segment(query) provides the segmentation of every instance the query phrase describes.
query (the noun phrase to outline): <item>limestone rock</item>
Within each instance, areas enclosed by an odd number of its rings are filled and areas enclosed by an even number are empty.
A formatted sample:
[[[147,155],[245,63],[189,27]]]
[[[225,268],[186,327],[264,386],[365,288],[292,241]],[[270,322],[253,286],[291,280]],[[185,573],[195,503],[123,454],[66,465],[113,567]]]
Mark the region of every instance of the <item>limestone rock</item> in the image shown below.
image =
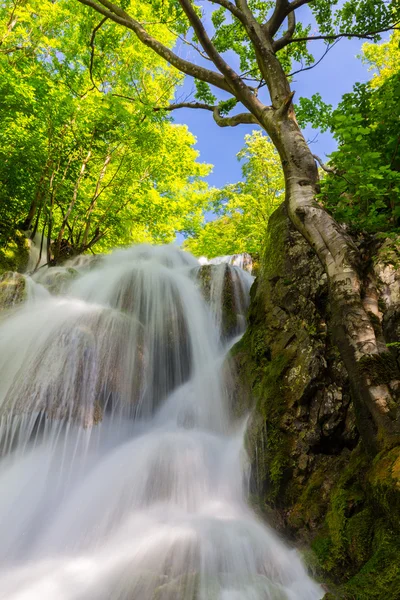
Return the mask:
[[[11,308],[23,302],[26,298],[26,280],[24,276],[19,273],[13,272],[7,272],[0,276],[0,311],[2,310]]]
[[[58,295],[64,293],[68,287],[79,274],[77,270],[71,267],[51,267],[37,273],[35,280],[44,286],[51,294]]]
[[[360,443],[347,373],[335,343],[335,333],[331,323],[327,279],[317,258],[306,242],[290,223],[282,206],[271,217],[259,274],[252,289],[248,329],[242,339],[232,350],[231,357],[239,374],[231,389],[231,404],[235,415],[242,416],[250,411],[246,436],[246,445],[252,466],[251,493],[256,505],[276,526],[299,543],[311,546],[308,556],[313,568],[328,584],[330,598],[369,598],[373,595],[363,595],[365,590],[374,590],[374,598],[398,600],[400,587],[400,568],[397,561],[400,548],[400,522],[399,447],[385,451],[372,462]],[[387,240],[383,243],[372,240],[369,264],[378,283],[380,317],[383,327],[382,343],[390,344],[400,363],[400,241]]]
[[[224,263],[216,265],[210,264],[200,266],[194,274],[204,297],[209,304],[211,309],[215,312],[215,320],[220,329],[222,339],[230,339],[244,329],[248,304],[246,298],[246,292],[245,287],[249,285],[249,281],[242,280],[244,274],[235,267]],[[247,276],[251,281],[251,276]]]

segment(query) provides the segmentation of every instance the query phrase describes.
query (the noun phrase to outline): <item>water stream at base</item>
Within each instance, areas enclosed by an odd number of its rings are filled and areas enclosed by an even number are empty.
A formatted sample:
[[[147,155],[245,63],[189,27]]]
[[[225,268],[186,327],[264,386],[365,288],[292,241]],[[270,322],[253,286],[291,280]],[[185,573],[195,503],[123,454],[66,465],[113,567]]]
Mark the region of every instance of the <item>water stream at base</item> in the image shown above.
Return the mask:
[[[242,327],[252,277],[234,265],[212,265],[207,283],[196,260],[174,247],[139,246],[112,253],[99,261],[79,260],[69,267],[56,272],[67,277],[63,295],[53,296],[40,284],[44,271],[28,283],[28,302],[0,319],[0,598],[10,600],[319,600],[324,593],[308,575],[296,551],[287,547],[249,508],[246,501],[248,466],[243,444],[245,424],[235,422],[230,415],[224,364],[227,350]],[[224,334],[224,298],[228,294],[237,314],[237,325]]]

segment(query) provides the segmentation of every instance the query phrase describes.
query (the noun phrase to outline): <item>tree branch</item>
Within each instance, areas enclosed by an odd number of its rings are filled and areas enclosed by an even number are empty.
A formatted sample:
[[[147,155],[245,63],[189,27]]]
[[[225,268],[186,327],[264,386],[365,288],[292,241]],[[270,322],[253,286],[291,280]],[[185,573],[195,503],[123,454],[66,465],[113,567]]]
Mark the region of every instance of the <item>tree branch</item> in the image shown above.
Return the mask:
[[[179,0],[179,3],[184,11],[201,45],[219,71],[230,80],[236,76],[238,77],[231,67],[228,65],[214,46],[206,31],[204,26],[197,14],[190,0]]]
[[[264,26],[265,31],[272,37],[274,37],[284,22],[287,17],[297,9],[306,4],[310,3],[313,0],[293,0],[291,3],[287,0],[276,0],[274,11],[270,19]]]
[[[313,158],[317,161],[323,170],[328,173],[337,174],[337,170],[335,168],[331,167],[330,167],[324,163],[323,162],[321,158],[317,155],[313,154]]]
[[[291,40],[296,28],[296,20],[295,13],[294,11],[288,14],[288,29],[281,38],[273,42],[273,49],[275,52],[285,47],[289,42]]]
[[[244,16],[241,10],[234,4],[228,0],[212,0],[212,2],[221,6],[227,9],[227,10],[241,21],[243,20]]]
[[[216,107],[204,103],[196,102],[182,102],[180,103],[172,104],[168,106],[162,107],[156,107],[153,109],[155,112],[164,111],[171,111],[176,110],[181,108],[200,109],[207,110],[213,112]]]
[[[282,25],[289,12],[289,4],[288,0],[276,0],[274,11],[269,20],[265,23],[264,28],[267,33],[271,38],[276,35],[279,29]]]
[[[240,113],[231,117],[222,117],[218,106],[214,106],[198,102],[182,102],[163,107],[158,107],[154,108],[154,111],[171,111],[183,108],[208,110],[213,113],[213,117],[216,123],[221,127],[234,127],[240,124],[250,124],[261,125],[253,114],[249,113]]]
[[[314,63],[308,67],[304,67],[293,72],[288,75],[288,77],[293,77],[293,76],[302,72],[308,71],[313,69],[319,65],[328,53],[339,41],[340,40],[336,40],[331,44],[327,45],[325,51],[321,57]]]
[[[221,117],[219,106],[215,106],[213,110],[213,115],[214,119],[218,126],[223,127],[234,127],[240,124],[251,124],[260,125],[259,121],[256,118],[252,113],[240,113],[231,117]]]
[[[198,52],[199,55],[206,60],[211,61],[211,59],[195,44],[186,39],[185,37],[178,35],[177,38],[185,44],[191,47]],[[172,30],[168,29],[169,31],[175,35],[176,35]]]
[[[341,38],[371,39],[372,41],[377,35],[391,31],[396,30],[400,30],[400,20],[389,27],[374,31],[361,33],[353,33],[345,32],[336,34],[297,38],[293,38],[286,43],[286,45],[293,43],[309,41],[326,40],[337,40]]]
[[[159,55],[180,71],[195,78],[211,84],[218,88],[231,93],[231,90],[224,77],[218,73],[195,64],[189,61],[182,59],[171,50],[149,34],[142,25],[131,17],[122,9],[107,0],[77,0],[82,4],[88,6],[114,22],[123,26],[133,31],[140,41]]]
[[[93,78],[93,69],[95,49],[95,43],[94,45],[96,35],[98,31],[107,20],[109,18],[105,16],[100,22],[93,30],[91,35],[90,42],[91,52],[89,69],[90,79],[94,87],[99,91],[97,86]]]
[[[276,112],[276,114],[280,117],[284,117],[289,111],[292,105],[293,98],[296,92],[292,91],[285,99],[283,103]]]
[[[306,4],[310,3],[313,0],[293,0],[289,5],[290,10],[293,11],[297,9]]]
[[[254,16],[248,5],[248,4],[247,0],[235,0],[236,5],[241,11],[246,20],[250,21],[255,20]]]

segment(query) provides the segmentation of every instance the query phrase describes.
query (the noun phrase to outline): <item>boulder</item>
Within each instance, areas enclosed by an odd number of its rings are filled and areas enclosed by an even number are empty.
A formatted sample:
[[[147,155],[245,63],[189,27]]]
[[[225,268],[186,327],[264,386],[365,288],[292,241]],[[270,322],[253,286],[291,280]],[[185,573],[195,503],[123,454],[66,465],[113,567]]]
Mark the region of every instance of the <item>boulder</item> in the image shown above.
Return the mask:
[[[24,276],[16,272],[6,272],[2,275],[0,275],[0,310],[9,309],[23,302],[26,298],[27,293],[26,288],[26,280]]]
[[[16,232],[12,239],[9,240],[6,245],[0,248],[0,274],[8,271],[19,272],[24,272],[28,264],[30,247],[29,242],[25,235],[20,232]]]

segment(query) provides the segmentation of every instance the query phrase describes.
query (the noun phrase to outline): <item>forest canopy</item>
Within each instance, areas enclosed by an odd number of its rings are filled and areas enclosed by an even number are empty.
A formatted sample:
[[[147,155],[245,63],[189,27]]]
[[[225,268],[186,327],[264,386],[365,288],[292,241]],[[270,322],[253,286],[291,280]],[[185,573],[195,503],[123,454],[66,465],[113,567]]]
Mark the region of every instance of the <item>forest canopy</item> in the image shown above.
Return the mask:
[[[242,252],[259,253],[270,215],[284,199],[285,183],[279,155],[270,138],[259,129],[245,136],[243,148],[238,154],[243,178],[220,189],[208,187],[206,179],[213,166],[200,162],[194,137],[184,125],[173,124],[172,111],[159,109],[173,104],[184,74],[142,43],[133,33],[81,3],[68,0],[41,3],[36,0],[5,1],[0,8],[0,243],[5,248],[18,230],[47,246],[47,259],[51,265],[77,253],[106,251],[115,246],[138,242],[169,243],[180,233],[186,238],[184,247],[197,255],[214,256]],[[338,221],[350,224],[353,229],[373,232],[397,232],[400,225],[399,189],[400,181],[398,108],[400,97],[400,33],[395,31],[388,42],[364,44],[362,59],[373,71],[371,81],[355,85],[335,109],[319,95],[298,99],[295,110],[300,124],[331,132],[338,147],[323,167],[319,203],[328,208]],[[129,1],[129,13],[142,22],[169,49],[187,39],[187,20],[174,2],[167,3],[174,28],[166,20],[166,6],[151,2]],[[237,20],[229,20],[223,5],[212,11],[215,47],[222,52],[232,47],[239,57],[241,68],[248,70],[250,78],[258,79],[257,62]],[[234,118],[236,100],[217,100],[208,83],[196,79],[195,104],[216,104],[217,120]],[[285,46],[278,53],[287,73],[301,57],[304,68],[316,64],[306,41]],[[310,3],[329,50],[333,31],[326,3]],[[348,31],[355,27],[348,10],[337,14]],[[310,29],[297,22],[295,35],[308,37]]]
[[[172,242],[177,232],[191,230],[200,219],[207,198],[205,178],[212,166],[199,162],[194,137],[184,125],[174,125],[167,116],[152,110],[160,101],[171,99],[181,76],[150,51],[145,51],[136,40],[110,21],[97,30],[98,18],[80,4],[68,1],[46,2],[17,0],[1,4],[0,12],[0,199],[1,205],[0,240],[4,246],[18,228],[47,242],[49,261],[58,261],[71,255],[94,250],[103,251],[117,245],[139,242],[163,243]],[[164,27],[159,27],[159,34],[167,45],[174,45],[175,37]],[[144,18],[151,18],[151,10],[139,1],[137,5]],[[96,50],[92,44],[96,36]]]

